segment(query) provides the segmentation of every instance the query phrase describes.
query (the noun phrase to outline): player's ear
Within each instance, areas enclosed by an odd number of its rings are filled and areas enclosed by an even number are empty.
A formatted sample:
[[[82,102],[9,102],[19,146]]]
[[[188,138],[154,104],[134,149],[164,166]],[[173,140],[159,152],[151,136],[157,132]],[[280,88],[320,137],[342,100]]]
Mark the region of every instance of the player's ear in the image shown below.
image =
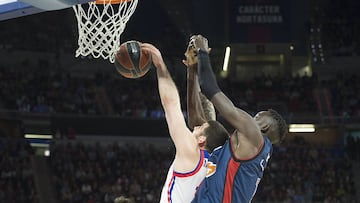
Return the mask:
[[[272,125],[269,124],[265,124],[261,126],[261,131],[262,133],[266,133],[270,130],[270,126]]]
[[[205,144],[206,140],[206,136],[204,135],[200,135],[198,138],[198,143],[201,144]]]

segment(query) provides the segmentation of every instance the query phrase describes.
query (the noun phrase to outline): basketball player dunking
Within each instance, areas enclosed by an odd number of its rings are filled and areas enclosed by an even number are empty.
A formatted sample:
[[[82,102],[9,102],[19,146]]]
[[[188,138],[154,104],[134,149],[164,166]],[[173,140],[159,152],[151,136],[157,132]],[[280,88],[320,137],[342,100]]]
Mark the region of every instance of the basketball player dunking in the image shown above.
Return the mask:
[[[198,190],[195,197],[192,202],[197,203],[247,203],[251,201],[256,192],[259,183],[263,175],[264,170],[268,162],[272,152],[272,145],[281,142],[284,138],[286,134],[286,124],[282,117],[274,110],[260,111],[254,118],[244,111],[234,106],[227,96],[223,94],[218,85],[210,63],[208,43],[207,39],[200,35],[192,36],[191,40],[197,53],[198,61],[198,76],[201,89],[205,95],[213,104],[220,115],[236,129],[224,145],[214,150],[209,160],[209,167],[210,171]]]
[[[158,86],[161,102],[165,112],[165,116],[168,126],[170,135],[175,145],[176,151],[175,158],[168,171],[167,177],[162,192],[160,202],[163,203],[169,202],[176,203],[189,203],[194,197],[196,190],[205,177],[207,172],[207,161],[208,155],[207,150],[211,152],[214,148],[224,144],[229,135],[226,130],[221,124],[215,121],[202,122],[201,126],[196,126],[192,132],[188,128],[181,110],[180,100],[178,91],[169,73],[159,50],[151,44],[142,43],[141,48],[151,53],[153,63],[157,70]]]

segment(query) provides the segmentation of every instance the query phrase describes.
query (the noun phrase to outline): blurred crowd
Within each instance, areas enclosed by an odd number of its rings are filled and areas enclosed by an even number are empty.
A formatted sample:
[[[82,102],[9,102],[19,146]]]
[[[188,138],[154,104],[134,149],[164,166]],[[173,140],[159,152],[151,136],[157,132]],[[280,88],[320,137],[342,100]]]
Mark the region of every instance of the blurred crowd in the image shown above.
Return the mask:
[[[346,147],[346,151],[350,159],[354,160],[355,161],[360,161],[360,137],[349,134],[350,135],[346,135],[346,139],[345,143]]]
[[[119,144],[102,145],[98,143],[86,145],[79,143],[54,144],[50,163],[52,167],[54,183],[58,192],[57,196],[60,202],[90,202],[108,202],[112,202],[115,197],[122,196],[132,198],[140,203],[154,203],[158,200],[168,167],[174,155],[173,147],[163,151],[145,143],[117,145]],[[286,203],[333,202],[356,203],[356,192],[352,167],[352,162],[346,155],[344,149],[339,148],[314,147],[299,137],[288,145],[274,148],[274,152],[269,165],[261,182],[257,193],[253,202],[281,202]]]
[[[41,178],[49,178],[54,196],[58,203],[112,203],[116,197],[126,197],[132,199],[137,203],[154,203],[158,201],[168,168],[175,154],[173,144],[167,143],[164,147],[144,142],[88,142],[56,140],[50,147],[51,155],[47,160],[50,171],[50,177]],[[359,159],[358,155],[352,154],[353,146],[350,139],[345,147],[329,147],[313,146],[300,137],[296,137],[281,146],[275,146],[273,154],[253,201],[254,203],[259,202],[306,203],[314,202],[339,203],[356,203],[356,189],[353,164]],[[2,155],[0,159],[0,202],[13,203],[39,203],[39,194],[36,189],[34,167],[31,160],[34,154],[27,140],[14,138],[0,138],[0,151]],[[360,139],[356,139],[357,144]]]
[[[296,138],[285,147],[275,147],[272,158],[262,181],[259,186],[258,192],[254,202],[269,202],[304,203],[313,202],[340,203],[344,202],[357,203],[356,190],[356,186],[354,180],[354,174],[352,168],[353,160],[346,155],[344,149],[340,148],[312,147],[301,138]]]
[[[0,138],[0,202],[13,203],[38,203],[37,193],[34,181],[34,173],[31,158],[34,152],[28,142],[22,139],[14,138]]]
[[[46,72],[26,71],[26,72],[17,70],[5,69],[0,69],[1,86],[1,99],[0,104],[2,109],[7,110],[14,110],[22,112],[51,113],[84,113],[89,114],[96,113],[95,84],[92,80],[85,78],[72,78],[70,74],[51,74]]]
[[[357,1],[345,1],[337,0],[325,1],[317,0],[312,2],[310,9],[310,31],[313,32],[318,31],[319,33],[318,38],[327,56],[359,56],[360,52],[360,39],[357,37],[360,31],[360,16],[358,12],[360,5]]]
[[[329,8],[325,11],[324,22],[324,30],[325,40],[330,42],[330,50],[333,55],[340,56],[359,56],[360,52],[360,41],[358,37],[357,37],[360,31],[360,25],[359,21],[360,17],[359,13],[357,11],[360,6],[357,1],[349,1],[344,4],[343,1],[333,1],[329,4]],[[327,20],[325,16],[328,16]]]
[[[102,145],[99,143],[88,145],[80,143],[72,144],[69,143],[65,144],[55,144],[52,148],[52,153],[50,163],[52,170],[54,186],[58,192],[57,196],[58,202],[68,203],[97,202],[112,203],[116,197],[123,196],[134,199],[138,203],[158,202],[160,195],[163,183],[166,177],[166,173],[173,156],[173,150],[169,151],[163,151],[159,150],[153,146],[145,143],[140,143],[136,145],[130,144],[118,145],[118,143]]]
[[[159,99],[156,80],[150,76],[137,80],[132,80],[100,73],[93,74],[88,77],[73,76],[70,72],[52,72],[28,70],[21,70],[0,68],[0,108],[4,110],[41,113],[63,113],[100,115],[116,115],[130,117],[158,118],[164,116]],[[360,116],[360,80],[358,75],[346,75],[340,74],[329,79],[319,80],[315,74],[311,76],[294,76],[290,77],[264,76],[256,77],[251,80],[236,82],[224,79],[219,81],[221,88],[234,102],[238,106],[249,112],[255,112],[264,104],[277,104],[283,106],[279,111],[286,116],[291,113],[295,115],[299,114],[318,115],[326,110],[329,115],[344,117]],[[186,110],[186,86],[184,82],[187,78],[182,78],[178,84],[184,110]],[[327,104],[330,104],[330,109],[327,109]],[[322,99],[327,102],[321,103]]]

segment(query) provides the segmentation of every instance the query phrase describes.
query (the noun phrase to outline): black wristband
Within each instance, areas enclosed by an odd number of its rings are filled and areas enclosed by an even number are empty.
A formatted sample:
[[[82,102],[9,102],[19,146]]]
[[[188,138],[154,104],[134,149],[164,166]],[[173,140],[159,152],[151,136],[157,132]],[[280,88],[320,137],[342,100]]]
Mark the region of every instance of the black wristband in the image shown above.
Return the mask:
[[[201,90],[208,99],[211,100],[213,96],[217,93],[221,91],[217,83],[216,78],[214,74],[211,66],[209,54],[205,51],[201,50],[198,50],[198,71],[199,85],[200,83]]]

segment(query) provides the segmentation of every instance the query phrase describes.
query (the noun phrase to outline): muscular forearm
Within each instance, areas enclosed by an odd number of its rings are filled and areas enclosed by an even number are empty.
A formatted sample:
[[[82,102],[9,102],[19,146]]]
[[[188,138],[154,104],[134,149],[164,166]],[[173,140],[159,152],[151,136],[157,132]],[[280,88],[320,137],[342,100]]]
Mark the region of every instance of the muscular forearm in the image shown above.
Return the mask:
[[[202,107],[199,93],[200,91],[199,83],[198,82],[197,71],[196,67],[190,67],[188,68],[187,79],[187,100],[188,120],[188,124],[191,129],[195,126],[203,124],[205,122],[205,115]]]
[[[180,106],[180,102],[179,95],[177,88],[170,74],[167,69],[165,64],[160,64],[157,69],[158,85],[160,98],[163,106],[165,109],[168,105],[173,104],[175,103]]]
[[[232,102],[223,94],[218,86],[217,82],[210,63],[210,59],[208,53],[204,51],[200,50],[198,56],[198,73],[199,81],[202,93],[208,98],[215,107],[219,113],[223,115],[225,117],[231,117],[235,112],[236,114],[236,109]]]
[[[211,100],[213,96],[217,93],[221,91],[219,87],[218,86],[215,76],[212,69],[209,56],[207,52],[199,49],[198,54],[198,74],[200,86],[202,91],[206,97],[210,100]]]

